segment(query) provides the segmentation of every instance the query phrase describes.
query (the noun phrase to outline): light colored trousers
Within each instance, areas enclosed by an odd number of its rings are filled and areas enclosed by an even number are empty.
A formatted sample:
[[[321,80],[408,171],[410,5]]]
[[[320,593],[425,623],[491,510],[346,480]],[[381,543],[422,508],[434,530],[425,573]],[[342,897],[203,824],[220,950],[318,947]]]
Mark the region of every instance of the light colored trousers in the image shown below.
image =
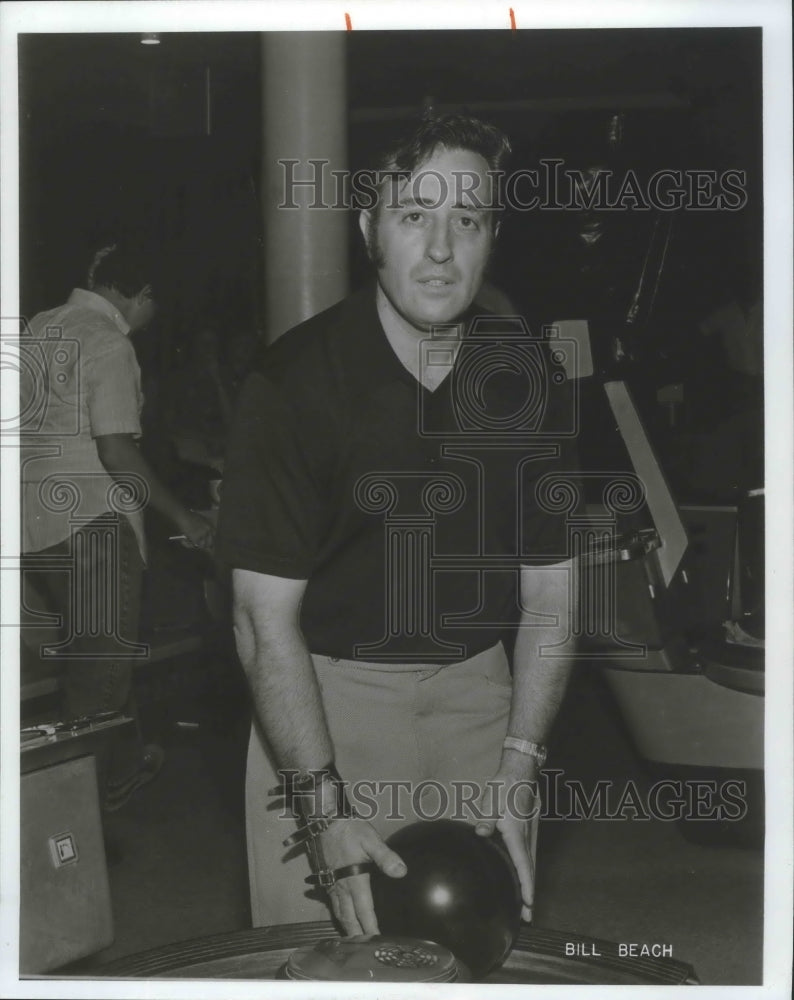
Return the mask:
[[[503,647],[499,645],[451,666],[377,664],[312,655],[335,753],[335,761],[353,803],[384,839],[402,826],[417,820],[447,817],[476,821],[466,810],[465,797],[471,801],[497,770],[507,726],[512,689],[511,675]],[[246,826],[253,926],[328,919],[330,912],[323,897],[303,882],[310,870],[303,848],[283,848],[283,842],[295,829],[295,821],[284,813],[282,801],[267,794],[281,783],[256,723],[251,733],[246,780]],[[373,783],[384,783],[378,793]],[[533,830],[533,854],[537,822]]]

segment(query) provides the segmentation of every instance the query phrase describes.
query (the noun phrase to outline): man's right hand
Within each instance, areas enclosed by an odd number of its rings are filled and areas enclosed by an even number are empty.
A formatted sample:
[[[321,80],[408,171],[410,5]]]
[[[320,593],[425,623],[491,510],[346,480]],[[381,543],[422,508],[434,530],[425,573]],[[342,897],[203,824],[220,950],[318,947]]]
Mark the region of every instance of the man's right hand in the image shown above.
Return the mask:
[[[361,819],[337,819],[320,835],[325,862],[328,868],[335,870],[348,865],[374,862],[383,872],[391,877],[403,877],[407,870],[401,858],[385,844],[371,824]],[[361,874],[338,880],[328,893],[332,911],[348,936],[379,933],[370,886],[369,874]]]

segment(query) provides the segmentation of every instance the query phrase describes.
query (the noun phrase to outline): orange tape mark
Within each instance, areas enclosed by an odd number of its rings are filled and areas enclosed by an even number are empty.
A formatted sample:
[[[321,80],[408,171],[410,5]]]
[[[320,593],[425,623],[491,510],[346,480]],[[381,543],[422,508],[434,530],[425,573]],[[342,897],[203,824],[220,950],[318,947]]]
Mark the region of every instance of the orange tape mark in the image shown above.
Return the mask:
[[[349,32],[353,30],[352,21],[349,13],[345,13],[345,18],[346,28]]]
[[[511,28],[514,32],[516,29],[516,23],[514,11],[512,7],[509,10],[510,21],[511,25]]]

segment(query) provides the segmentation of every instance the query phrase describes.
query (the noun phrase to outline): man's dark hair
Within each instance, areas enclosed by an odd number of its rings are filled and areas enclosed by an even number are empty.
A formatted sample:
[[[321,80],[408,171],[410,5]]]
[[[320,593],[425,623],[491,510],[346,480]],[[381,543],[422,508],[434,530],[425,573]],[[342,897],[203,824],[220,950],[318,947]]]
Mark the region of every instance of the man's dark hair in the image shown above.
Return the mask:
[[[100,287],[112,288],[126,298],[131,298],[138,294],[145,286],[155,284],[155,266],[151,255],[143,245],[119,242],[103,247],[96,252],[88,269],[87,282],[89,289]]]
[[[511,149],[508,138],[501,130],[476,118],[461,114],[437,114],[431,111],[425,113],[418,123],[385,150],[378,164],[378,168],[383,171],[404,170],[411,172],[432,156],[437,147],[467,150],[481,155],[487,162],[490,170],[495,171],[503,170]]]
[[[481,155],[488,165],[488,170],[496,173],[505,170],[507,160],[512,151],[508,138],[501,130],[479,119],[461,114],[438,114],[428,110],[410,130],[385,149],[378,162],[381,192],[387,175],[412,173],[430,158],[438,148],[469,151]],[[378,245],[379,211],[375,210],[366,240],[367,255],[377,268],[383,267],[384,261]],[[498,212],[501,208],[499,194],[499,181],[495,177],[495,186],[492,194],[495,198],[494,210]]]

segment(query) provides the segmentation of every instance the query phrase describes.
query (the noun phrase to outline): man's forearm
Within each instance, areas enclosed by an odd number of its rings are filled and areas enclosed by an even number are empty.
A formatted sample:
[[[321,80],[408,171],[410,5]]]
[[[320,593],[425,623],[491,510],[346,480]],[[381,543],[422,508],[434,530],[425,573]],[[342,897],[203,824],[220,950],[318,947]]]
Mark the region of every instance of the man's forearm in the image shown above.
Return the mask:
[[[111,476],[116,477],[132,474],[145,481],[148,492],[148,502],[151,506],[174,524],[178,524],[180,517],[185,513],[185,508],[168,488],[164,485],[141,453],[131,436],[127,435],[111,435],[96,439],[99,456],[103,465]]]
[[[545,656],[541,651],[544,645],[554,646],[560,640],[556,630],[533,627],[520,627],[515,647],[513,666],[513,693],[508,731],[512,735],[541,744],[546,740],[557,714],[565,692],[573,663],[572,650],[565,656]]]
[[[513,659],[513,690],[508,728],[509,735],[543,745],[546,741],[563,699],[573,665],[575,646],[571,631],[578,588],[576,578],[578,567],[573,561],[563,566],[524,572],[522,579],[522,604],[524,608],[516,640]],[[516,751],[506,750],[502,757],[515,763],[522,761]],[[538,614],[556,620],[547,624],[538,624]],[[523,758],[528,770],[537,770],[531,766],[532,758]]]
[[[235,600],[234,629],[238,654],[251,689],[255,713],[280,768],[304,770],[319,769],[333,759],[333,750],[313,663],[297,622],[263,623],[261,612],[257,623],[243,601]]]
[[[333,759],[333,751],[311,657],[299,634],[285,637],[281,643],[258,649],[254,657],[243,664],[252,693],[256,714],[280,767],[301,770],[319,769]]]

